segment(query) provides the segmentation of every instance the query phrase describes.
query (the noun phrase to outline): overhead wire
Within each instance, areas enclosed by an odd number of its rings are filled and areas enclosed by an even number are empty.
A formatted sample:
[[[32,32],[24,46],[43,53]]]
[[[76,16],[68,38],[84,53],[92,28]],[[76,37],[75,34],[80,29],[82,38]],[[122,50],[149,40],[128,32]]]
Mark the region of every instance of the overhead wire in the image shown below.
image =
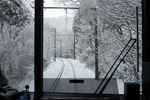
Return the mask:
[[[52,25],[51,25],[46,13],[45,12],[46,19],[49,27],[51,30]]]
[[[45,11],[45,16],[46,16],[46,18],[44,18],[44,26],[47,32],[51,32],[53,29],[50,23],[49,23],[49,21]],[[45,27],[48,26],[48,29]],[[47,25],[46,25],[47,24]],[[46,26],[45,25],[46,25]]]

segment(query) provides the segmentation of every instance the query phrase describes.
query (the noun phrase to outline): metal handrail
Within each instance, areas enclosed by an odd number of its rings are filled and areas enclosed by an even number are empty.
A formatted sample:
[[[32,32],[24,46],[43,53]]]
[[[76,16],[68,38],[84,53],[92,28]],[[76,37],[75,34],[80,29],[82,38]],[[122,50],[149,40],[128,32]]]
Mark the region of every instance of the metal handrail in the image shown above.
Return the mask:
[[[104,81],[107,77],[110,72],[120,57],[123,53],[124,51],[132,40],[134,40],[134,41],[127,52],[126,53],[122,59],[117,66],[114,71],[104,85],[100,91],[99,94],[102,94],[107,85],[115,72],[121,63],[128,53],[133,46],[136,41],[136,39],[130,39],[124,48],[115,61],[105,76],[100,84],[95,92],[95,95],[99,89],[102,85]]]

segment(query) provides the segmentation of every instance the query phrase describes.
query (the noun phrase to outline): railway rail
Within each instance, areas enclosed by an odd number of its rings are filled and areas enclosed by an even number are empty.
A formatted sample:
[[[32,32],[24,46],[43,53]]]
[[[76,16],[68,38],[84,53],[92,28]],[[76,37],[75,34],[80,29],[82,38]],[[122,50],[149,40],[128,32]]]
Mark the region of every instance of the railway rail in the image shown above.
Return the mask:
[[[65,66],[64,61],[61,59],[58,60],[62,61],[62,65],[61,69],[59,73],[52,86],[50,92],[54,92],[59,81],[63,73]]]
[[[61,59],[58,59],[62,62],[62,66],[60,71],[58,75],[53,83],[52,88],[51,86],[50,92],[55,92],[55,90],[58,84],[60,79],[63,74],[64,70],[66,66],[64,62],[64,60]],[[72,68],[73,72],[73,79],[75,79],[75,73],[73,64],[71,63],[72,62],[66,59],[65,60],[66,61],[69,62]],[[76,86],[74,82],[74,84],[74,90],[75,92],[75,88]]]
[[[73,64],[71,63],[72,62],[66,59],[66,61],[67,61],[71,64],[73,72],[73,76],[75,80],[76,75],[75,77],[75,72]]]

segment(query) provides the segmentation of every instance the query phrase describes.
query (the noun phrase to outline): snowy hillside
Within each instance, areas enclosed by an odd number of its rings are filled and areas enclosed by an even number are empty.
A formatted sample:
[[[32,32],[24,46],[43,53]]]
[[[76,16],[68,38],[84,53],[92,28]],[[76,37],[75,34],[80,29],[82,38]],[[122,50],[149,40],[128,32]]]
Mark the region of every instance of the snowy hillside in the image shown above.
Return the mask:
[[[67,33],[63,33],[66,31],[66,23],[67,25],[67,31],[68,33],[72,31],[73,17],[71,19],[67,19],[67,22],[66,20],[66,16],[58,16],[60,17],[52,18],[47,18],[48,21],[49,19],[49,24],[50,22],[52,27],[56,27],[57,29],[57,33],[59,34],[63,34],[63,35]],[[70,18],[70,17],[69,16],[69,18]]]

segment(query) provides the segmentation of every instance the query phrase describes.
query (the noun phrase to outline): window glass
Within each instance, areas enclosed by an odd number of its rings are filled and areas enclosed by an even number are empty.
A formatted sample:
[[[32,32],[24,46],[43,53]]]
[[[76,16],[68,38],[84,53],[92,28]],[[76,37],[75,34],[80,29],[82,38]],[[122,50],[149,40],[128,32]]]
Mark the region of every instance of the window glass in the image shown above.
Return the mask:
[[[113,87],[119,87],[115,93],[124,94],[124,82],[135,82],[141,84],[141,80],[142,64],[141,65],[142,57],[142,48],[141,25],[142,27],[141,2],[138,0],[125,0],[127,1],[110,0],[62,0],[64,1],[58,0],[53,1],[45,0],[44,5],[46,7],[48,7],[44,9],[44,73],[44,92],[64,92],[70,93],[70,91],[74,93],[80,93],[84,92],[87,93],[91,93],[90,89],[87,87],[93,87],[92,92],[94,93],[98,87],[101,82],[105,77],[111,68],[111,70],[104,82],[105,83],[112,74],[112,78],[109,83],[104,93],[108,93],[107,90],[112,90],[109,85],[114,83],[116,85]],[[135,40],[137,36],[137,28],[136,21],[137,23],[136,14],[136,8],[138,7],[139,44],[139,73],[137,66],[137,49]],[[76,79],[82,79],[77,81],[81,84],[74,83]],[[50,84],[48,83],[52,84],[49,89],[45,84]],[[93,83],[96,85],[93,86],[89,83]],[[96,76],[99,80],[94,80]],[[83,79],[85,83],[81,83]],[[113,73],[116,67],[115,73]],[[72,89],[74,85],[75,89]],[[94,67],[97,65],[98,68]],[[74,84],[68,83],[73,82]],[[68,84],[68,89],[66,84]]]
[[[34,12],[32,6],[33,8],[33,0],[1,0],[0,3],[0,66],[3,71],[8,79],[9,86],[10,86],[19,90],[20,91],[26,90],[24,89],[25,85],[30,84],[34,79]]]

